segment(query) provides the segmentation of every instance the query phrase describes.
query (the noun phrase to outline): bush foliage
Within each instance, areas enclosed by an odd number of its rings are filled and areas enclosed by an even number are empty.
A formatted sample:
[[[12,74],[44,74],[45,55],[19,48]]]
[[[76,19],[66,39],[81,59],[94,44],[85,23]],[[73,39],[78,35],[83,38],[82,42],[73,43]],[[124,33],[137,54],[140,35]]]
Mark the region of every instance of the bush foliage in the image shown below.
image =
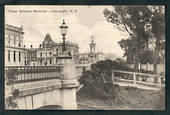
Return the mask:
[[[129,71],[138,72],[151,73],[151,72],[143,70],[135,70],[128,67],[124,61],[116,60],[115,61],[109,60],[103,60],[105,61],[100,61],[96,63],[91,65],[91,69],[83,72],[83,74],[80,79],[79,82],[83,84],[84,85],[94,85],[103,90],[107,95],[107,96],[115,98],[117,93],[120,90],[117,87],[117,85],[113,84],[112,77],[112,70],[116,70]]]

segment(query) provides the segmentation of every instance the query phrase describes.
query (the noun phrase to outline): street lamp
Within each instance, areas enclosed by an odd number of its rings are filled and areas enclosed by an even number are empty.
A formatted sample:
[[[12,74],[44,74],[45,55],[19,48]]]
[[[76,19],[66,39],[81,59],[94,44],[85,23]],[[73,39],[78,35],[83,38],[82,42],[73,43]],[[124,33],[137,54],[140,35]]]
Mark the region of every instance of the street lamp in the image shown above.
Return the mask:
[[[61,26],[60,25],[60,30],[63,37],[62,40],[63,38],[63,52],[66,50],[65,45],[65,39],[67,38],[65,38],[68,28],[67,24],[66,26],[64,19],[63,22]]]

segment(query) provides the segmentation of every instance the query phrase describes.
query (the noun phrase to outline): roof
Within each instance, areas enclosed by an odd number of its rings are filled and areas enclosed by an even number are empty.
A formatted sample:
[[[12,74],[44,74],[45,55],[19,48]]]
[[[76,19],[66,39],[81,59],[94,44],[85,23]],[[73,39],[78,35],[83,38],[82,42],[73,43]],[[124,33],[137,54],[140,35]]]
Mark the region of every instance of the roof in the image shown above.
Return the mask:
[[[50,34],[46,34],[45,38],[43,42],[44,45],[46,40],[47,41],[49,45],[50,44],[53,44],[54,42],[51,37]]]
[[[22,34],[24,34],[23,30],[23,26],[19,27],[13,26],[14,25],[5,24],[5,29],[11,31],[18,32]]]

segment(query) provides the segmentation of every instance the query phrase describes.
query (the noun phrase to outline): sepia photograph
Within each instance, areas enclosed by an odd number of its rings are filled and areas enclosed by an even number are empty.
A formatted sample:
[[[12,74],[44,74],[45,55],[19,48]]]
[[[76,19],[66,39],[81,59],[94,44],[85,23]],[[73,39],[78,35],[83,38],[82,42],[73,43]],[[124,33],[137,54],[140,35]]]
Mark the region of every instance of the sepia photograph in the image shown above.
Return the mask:
[[[4,10],[5,14],[4,19],[4,29],[5,41],[4,46],[5,64],[4,68],[5,102],[5,109],[8,110],[165,110],[165,53],[165,6],[161,5],[5,5]]]

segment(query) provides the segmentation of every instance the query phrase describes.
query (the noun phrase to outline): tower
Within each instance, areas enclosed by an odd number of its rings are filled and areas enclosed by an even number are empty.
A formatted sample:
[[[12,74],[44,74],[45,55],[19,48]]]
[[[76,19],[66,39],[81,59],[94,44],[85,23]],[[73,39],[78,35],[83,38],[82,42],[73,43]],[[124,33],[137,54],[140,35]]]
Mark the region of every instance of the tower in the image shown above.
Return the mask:
[[[90,53],[94,53],[95,51],[95,49],[96,43],[94,43],[93,34],[92,37],[90,45]]]

